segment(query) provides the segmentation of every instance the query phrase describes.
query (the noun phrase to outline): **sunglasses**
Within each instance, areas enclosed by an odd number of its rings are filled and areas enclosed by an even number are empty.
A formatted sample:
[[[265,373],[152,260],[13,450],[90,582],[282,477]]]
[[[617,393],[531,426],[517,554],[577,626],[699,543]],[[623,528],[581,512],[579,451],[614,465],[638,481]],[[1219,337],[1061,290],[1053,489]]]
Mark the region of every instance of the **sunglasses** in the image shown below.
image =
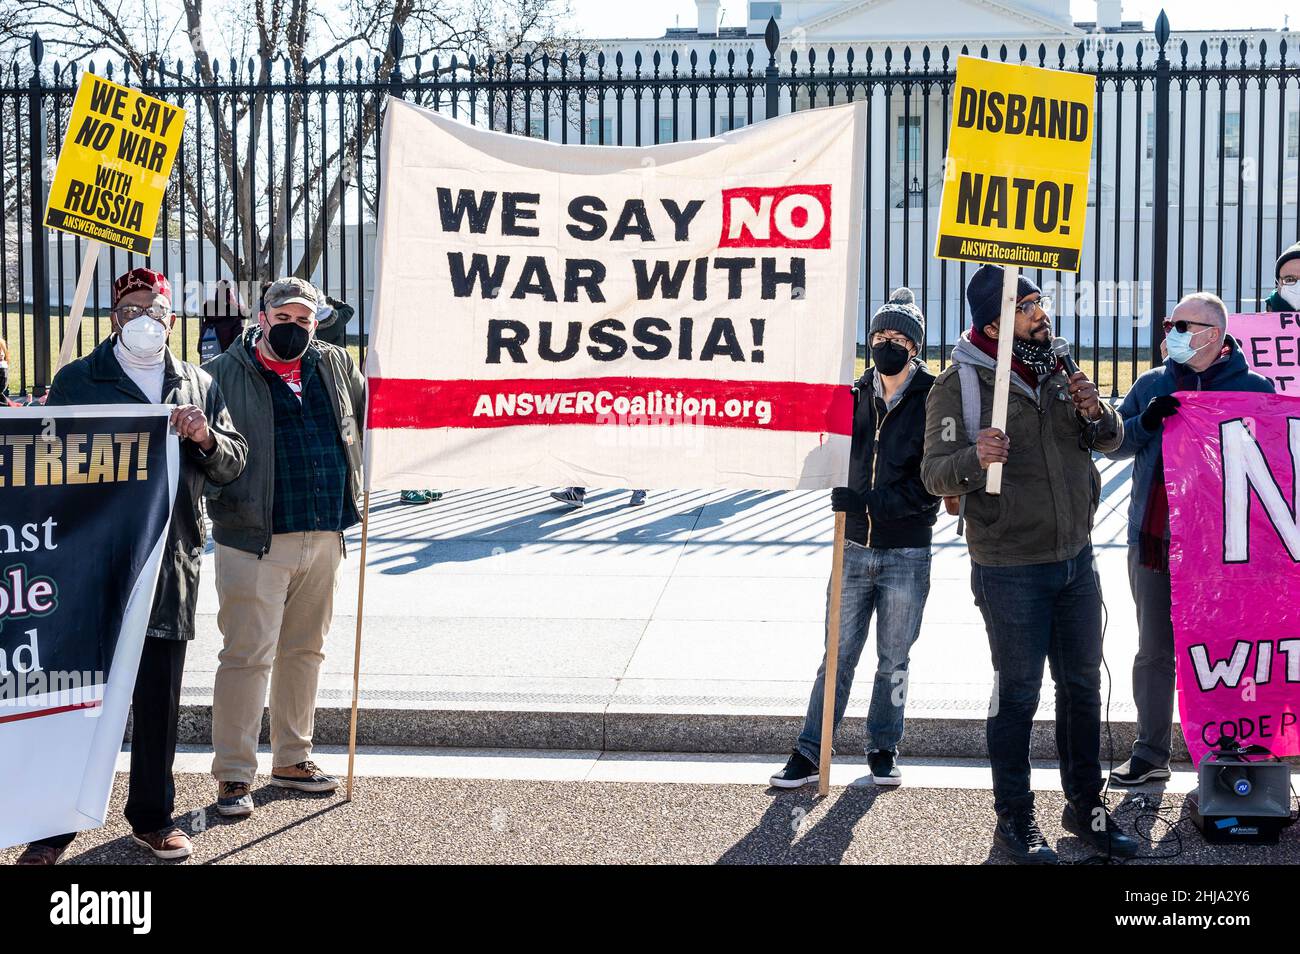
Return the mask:
[[[1162,323],[1165,333],[1175,330],[1180,333],[1187,333],[1190,326],[1195,326],[1206,328],[1217,327],[1216,325],[1182,319],[1178,320],[1164,319]]]
[[[172,310],[170,306],[155,304],[148,306],[126,305],[118,307],[116,311],[123,323],[128,323],[143,315],[146,315],[156,320],[162,320],[171,314]]]

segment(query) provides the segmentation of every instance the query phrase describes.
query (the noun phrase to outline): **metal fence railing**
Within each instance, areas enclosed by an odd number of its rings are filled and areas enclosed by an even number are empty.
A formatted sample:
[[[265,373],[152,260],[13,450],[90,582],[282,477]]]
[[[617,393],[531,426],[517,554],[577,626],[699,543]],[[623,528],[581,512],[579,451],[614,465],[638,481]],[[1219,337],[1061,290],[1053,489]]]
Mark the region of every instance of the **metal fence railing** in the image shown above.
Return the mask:
[[[965,325],[965,265],[932,258],[957,57],[968,53],[1096,76],[1095,160],[1083,264],[1079,275],[1030,272],[1057,299],[1058,323],[1106,394],[1119,394],[1156,353],[1162,318],[1180,294],[1200,288],[1218,292],[1234,310],[1254,311],[1273,288],[1272,260],[1299,237],[1300,66],[1288,63],[1286,44],[1173,41],[1163,13],[1152,36],[1094,35],[1068,46],[1056,40],[1008,47],[814,47],[783,41],[773,20],[762,37],[735,38],[730,48],[688,48],[669,36],[649,52],[424,60],[404,56],[400,32],[373,61],[153,61],[142,75],[108,64],[92,69],[185,107],[186,127],[151,257],[104,250],[79,352],[107,335],[107,281],[142,260],[170,275],[183,315],[177,345],[191,356],[197,346],[196,319],[220,279],[232,281],[245,302],[255,301],[259,283],[286,272],[302,274],[357,308],[349,341],[363,353],[372,310],[374,227],[382,120],[387,96],[400,97],[490,129],[566,143],[640,145],[704,137],[787,112],[865,98],[869,115],[862,236],[861,315],[868,316],[898,283],[911,285],[927,316],[927,356],[942,364]],[[42,229],[45,195],[81,69],[77,64],[46,64],[38,37],[26,56],[0,74],[0,330],[11,350],[10,390],[40,394],[47,386],[81,257],[81,240]]]

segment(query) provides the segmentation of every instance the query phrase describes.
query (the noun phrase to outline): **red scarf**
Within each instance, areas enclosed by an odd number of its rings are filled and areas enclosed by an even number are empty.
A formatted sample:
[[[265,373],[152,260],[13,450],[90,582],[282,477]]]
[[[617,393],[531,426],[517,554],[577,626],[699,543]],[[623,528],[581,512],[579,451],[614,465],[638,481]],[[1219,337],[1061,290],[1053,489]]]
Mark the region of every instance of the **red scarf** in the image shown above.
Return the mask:
[[[972,327],[969,333],[970,342],[996,361],[998,345],[997,341],[985,335],[981,329]],[[1015,372],[1030,388],[1036,392],[1040,382],[1038,375],[1034,372],[1018,358],[1012,355],[1012,367]]]

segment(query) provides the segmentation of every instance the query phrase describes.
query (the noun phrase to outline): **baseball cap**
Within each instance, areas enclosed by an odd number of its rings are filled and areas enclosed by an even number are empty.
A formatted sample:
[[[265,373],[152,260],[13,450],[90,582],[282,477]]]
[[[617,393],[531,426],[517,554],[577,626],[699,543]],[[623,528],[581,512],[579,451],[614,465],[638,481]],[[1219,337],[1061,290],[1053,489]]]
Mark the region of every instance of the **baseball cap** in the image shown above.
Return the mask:
[[[294,276],[279,278],[267,288],[262,297],[264,312],[295,303],[304,305],[317,312],[324,303],[323,298],[311,282]]]

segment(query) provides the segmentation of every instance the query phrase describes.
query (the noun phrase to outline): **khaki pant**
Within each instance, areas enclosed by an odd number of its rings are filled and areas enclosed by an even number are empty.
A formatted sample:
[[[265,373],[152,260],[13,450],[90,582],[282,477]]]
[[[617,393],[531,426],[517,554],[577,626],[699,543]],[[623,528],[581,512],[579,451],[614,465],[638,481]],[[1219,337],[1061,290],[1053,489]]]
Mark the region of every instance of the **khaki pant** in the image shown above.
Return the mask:
[[[216,584],[219,598],[218,626],[225,640],[214,682],[212,720],[214,756],[212,772],[218,781],[254,782],[257,765],[256,750],[269,680],[270,688],[270,729],[274,768],[291,766],[310,758],[319,672],[324,658],[322,647],[330,624],[342,548],[341,536],[336,531],[274,534],[269,552],[262,557],[218,544],[215,549]]]

